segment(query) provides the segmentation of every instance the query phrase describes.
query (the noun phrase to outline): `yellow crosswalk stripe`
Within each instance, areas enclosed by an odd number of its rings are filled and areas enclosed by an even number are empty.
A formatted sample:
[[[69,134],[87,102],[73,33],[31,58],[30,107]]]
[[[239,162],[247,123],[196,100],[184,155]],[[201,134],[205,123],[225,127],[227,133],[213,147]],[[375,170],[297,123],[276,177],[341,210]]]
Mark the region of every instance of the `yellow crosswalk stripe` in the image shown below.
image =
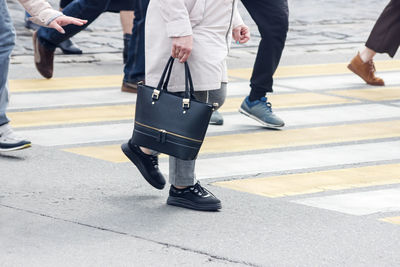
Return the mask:
[[[103,76],[81,76],[46,79],[37,79],[15,80],[10,80],[10,92],[21,92],[44,91],[51,91],[74,90],[96,88],[105,88],[120,87],[122,83],[123,75],[107,75]]]
[[[317,127],[279,131],[270,131],[268,130],[260,132],[243,134],[234,134],[228,135],[207,137],[201,150],[201,154],[223,153],[227,153],[277,148],[296,146],[313,145],[341,142],[358,141],[372,139],[398,137],[400,136],[400,120],[395,121],[364,123],[321,127]],[[116,145],[112,145],[101,147],[82,147],[67,149],[65,150],[74,153],[113,162],[125,162],[128,160],[121,154],[114,151],[121,149]]]
[[[262,178],[256,178],[218,182],[213,184],[235,190],[269,197],[273,198],[314,193],[332,190],[340,190],[354,188],[366,187],[379,185],[396,184],[400,183],[400,164],[383,165],[344,169],[323,171],[308,173],[286,175]],[[400,224],[400,217],[398,221]]]
[[[394,224],[399,224],[400,226],[400,216],[396,217],[389,217],[381,219],[379,220],[386,222]]]
[[[400,87],[381,87],[379,88],[358,89],[356,90],[347,90],[331,91],[330,93],[340,96],[352,97],[366,100],[375,101],[396,100],[400,100]]]
[[[280,66],[275,73],[274,77],[277,78],[295,77],[310,76],[335,75],[346,74],[351,73],[347,68],[348,63],[334,63],[332,64],[326,64],[304,65]],[[390,60],[388,61],[376,61],[375,64],[378,71],[389,71],[400,70],[400,60]],[[229,76],[248,80],[251,77],[252,69],[233,69],[228,71]]]
[[[93,88],[105,88],[120,87],[122,82],[123,76],[121,75],[105,75],[101,76],[93,76],[67,77],[47,79],[10,80],[10,91],[13,92],[51,91],[66,90],[73,90]],[[329,75],[336,75],[350,73],[346,67],[348,63],[335,63],[331,64],[302,65],[288,66],[279,66],[274,76],[276,78],[310,76]],[[389,71],[400,70],[400,60],[390,60],[388,61],[376,61],[375,63],[378,71]],[[234,79],[232,80],[243,79],[249,80],[252,72],[252,68],[243,68],[239,69],[232,69],[228,70],[228,75]]]
[[[113,105],[93,107],[55,109],[20,112],[12,112],[8,113],[14,127],[25,127],[66,124],[92,122],[124,120],[133,119],[134,115],[135,105]],[[356,100],[349,100],[344,98],[314,93],[305,93],[303,94],[295,94],[275,95],[271,96],[271,100],[274,104],[274,108],[304,107],[308,106],[327,105],[357,102]],[[237,111],[244,97],[237,98],[228,98],[225,103],[221,108],[221,112],[233,112]]]
[[[20,112],[12,112],[8,113],[8,117],[10,117],[13,127],[29,127],[36,126],[55,125],[64,124],[83,123],[105,121],[112,121],[132,119],[133,120],[135,112],[135,105],[116,105],[95,107],[75,108],[56,109]]]

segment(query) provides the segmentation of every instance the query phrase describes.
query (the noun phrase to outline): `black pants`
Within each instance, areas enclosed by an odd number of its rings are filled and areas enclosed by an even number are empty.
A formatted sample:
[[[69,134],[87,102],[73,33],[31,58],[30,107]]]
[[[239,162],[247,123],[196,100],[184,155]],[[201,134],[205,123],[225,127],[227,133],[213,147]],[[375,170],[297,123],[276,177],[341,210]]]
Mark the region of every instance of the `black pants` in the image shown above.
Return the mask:
[[[133,10],[134,0],[113,0],[115,1],[111,1],[109,7],[108,6],[108,11],[113,12],[118,12],[124,10]],[[74,0],[60,0],[60,8],[63,9]]]
[[[268,92],[272,92],[273,80],[273,75],[278,67],[286,39],[288,28],[288,13],[289,15],[287,0],[242,0],[242,2],[257,25],[261,35],[261,39],[250,83],[251,88],[250,97],[251,101],[262,98]]]
[[[378,53],[388,53],[392,57],[394,56],[400,44],[400,0],[391,0],[389,4],[385,8],[375,24],[366,43],[366,46],[371,49]]]
[[[62,9],[66,7],[67,5],[73,1],[74,0],[61,0],[60,3],[60,8],[62,8]]]

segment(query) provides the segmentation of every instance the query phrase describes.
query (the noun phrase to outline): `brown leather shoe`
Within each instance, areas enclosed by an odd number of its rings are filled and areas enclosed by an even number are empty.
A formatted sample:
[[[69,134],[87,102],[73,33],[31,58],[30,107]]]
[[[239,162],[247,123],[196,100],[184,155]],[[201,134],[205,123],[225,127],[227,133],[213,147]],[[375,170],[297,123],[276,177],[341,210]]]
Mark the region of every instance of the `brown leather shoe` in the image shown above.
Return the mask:
[[[139,84],[144,83],[144,81],[140,81],[136,83],[133,83],[123,82],[121,89],[122,92],[137,93],[138,85]]]
[[[52,51],[46,48],[41,44],[40,43],[37,36],[37,32],[36,30],[33,34],[34,59],[36,68],[42,76],[48,79],[52,78],[53,74],[53,73],[54,51]]]
[[[352,60],[348,66],[348,70],[349,69],[363,79],[367,84],[379,86],[384,86],[384,80],[380,78],[375,76],[375,70],[376,72],[375,66],[373,61],[371,60],[365,63],[361,60],[360,53],[358,53]]]

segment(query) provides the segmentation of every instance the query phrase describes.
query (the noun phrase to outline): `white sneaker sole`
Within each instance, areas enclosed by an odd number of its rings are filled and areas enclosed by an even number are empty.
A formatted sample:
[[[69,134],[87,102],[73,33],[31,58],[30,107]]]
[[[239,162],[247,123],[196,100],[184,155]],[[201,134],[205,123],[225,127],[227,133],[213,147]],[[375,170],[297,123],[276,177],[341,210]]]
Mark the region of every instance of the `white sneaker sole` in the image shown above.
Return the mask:
[[[31,147],[31,144],[24,144],[26,145],[17,146],[19,147],[7,148],[0,148],[0,152],[6,152],[20,150],[25,149]]]
[[[267,123],[261,120],[255,116],[249,113],[240,107],[239,110],[239,112],[255,120],[265,127],[270,128],[276,129],[281,128],[285,125],[284,124],[280,125],[275,125]]]

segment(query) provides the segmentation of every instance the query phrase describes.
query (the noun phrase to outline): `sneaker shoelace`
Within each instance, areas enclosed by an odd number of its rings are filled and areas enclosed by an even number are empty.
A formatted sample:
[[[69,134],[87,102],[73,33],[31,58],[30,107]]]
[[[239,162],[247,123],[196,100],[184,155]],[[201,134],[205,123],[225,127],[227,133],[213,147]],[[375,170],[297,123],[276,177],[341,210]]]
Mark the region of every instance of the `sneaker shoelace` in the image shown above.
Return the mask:
[[[156,168],[158,168],[158,156],[150,156],[150,158],[152,165]]]
[[[269,102],[268,102],[266,97],[262,97],[260,100],[264,105],[269,112],[272,112],[272,104]]]
[[[21,138],[15,134],[15,132],[10,128],[12,127],[6,127],[5,131],[1,132],[0,135],[0,139],[6,141],[17,141]]]
[[[194,186],[190,187],[190,190],[194,192],[196,194],[200,196],[201,196],[205,195],[204,196],[208,194],[207,190],[200,185],[200,182],[197,182]]]
[[[376,71],[376,70],[373,60],[369,60],[368,63],[369,64],[371,73],[375,73]]]

